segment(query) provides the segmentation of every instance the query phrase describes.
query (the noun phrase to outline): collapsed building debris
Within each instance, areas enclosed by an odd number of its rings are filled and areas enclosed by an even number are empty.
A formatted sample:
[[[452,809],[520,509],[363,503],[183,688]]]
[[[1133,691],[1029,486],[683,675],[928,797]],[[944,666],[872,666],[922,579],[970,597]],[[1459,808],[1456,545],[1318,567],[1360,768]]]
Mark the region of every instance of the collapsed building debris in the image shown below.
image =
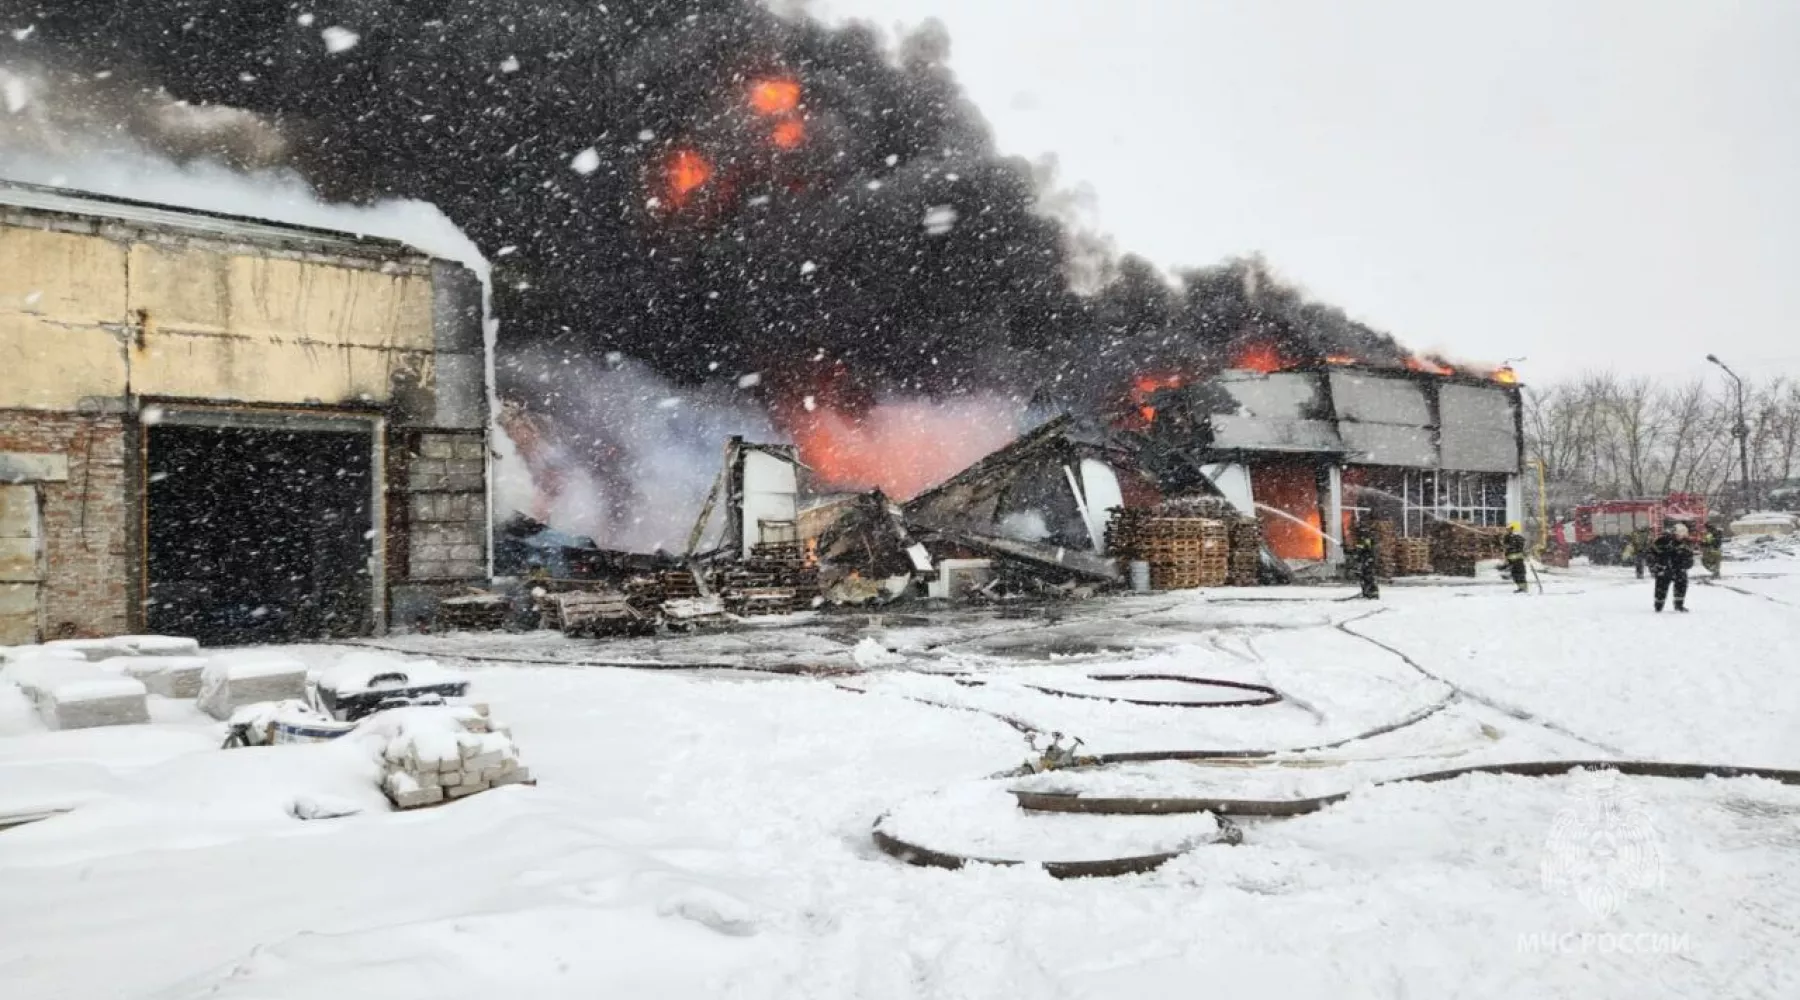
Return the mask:
[[[1065,415],[1050,419],[944,481],[899,504],[879,490],[802,500],[803,466],[794,447],[728,440],[721,469],[681,556],[616,557],[515,516],[500,550],[519,544],[592,571],[584,598],[558,597],[543,623],[578,635],[626,631],[625,621],[680,628],[817,607],[885,603],[912,598],[963,601],[1082,595],[1132,584],[1162,590],[1326,580],[1341,569],[1344,545],[1360,524],[1374,533],[1379,575],[1469,572],[1519,506],[1520,433],[1516,384],[1437,370],[1398,372],[1337,364],[1270,372],[1230,369],[1195,384],[1173,379],[1145,399],[1142,427],[1107,426]],[[565,610],[577,604],[598,610],[574,626]],[[1133,584],[1134,563],[1142,563],[1145,579]]]

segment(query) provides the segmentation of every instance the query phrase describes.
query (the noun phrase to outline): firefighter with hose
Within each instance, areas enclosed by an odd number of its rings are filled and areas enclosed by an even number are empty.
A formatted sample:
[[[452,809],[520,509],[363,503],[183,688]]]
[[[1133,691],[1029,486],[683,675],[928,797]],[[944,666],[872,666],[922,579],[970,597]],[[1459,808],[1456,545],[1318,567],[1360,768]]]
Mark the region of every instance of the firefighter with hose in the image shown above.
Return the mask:
[[[1349,553],[1352,567],[1360,584],[1360,596],[1365,599],[1379,599],[1379,587],[1377,581],[1377,548],[1373,530],[1367,526],[1359,524],[1355,530],[1354,540]]]
[[[1507,533],[1503,539],[1503,550],[1507,569],[1518,593],[1530,593],[1527,581],[1526,542],[1520,522],[1510,522],[1507,527]]]
[[[1685,600],[1688,587],[1688,572],[1695,560],[1687,523],[1672,521],[1650,547],[1649,564],[1655,577],[1654,610],[1660,613],[1672,588],[1675,611],[1686,613]]]

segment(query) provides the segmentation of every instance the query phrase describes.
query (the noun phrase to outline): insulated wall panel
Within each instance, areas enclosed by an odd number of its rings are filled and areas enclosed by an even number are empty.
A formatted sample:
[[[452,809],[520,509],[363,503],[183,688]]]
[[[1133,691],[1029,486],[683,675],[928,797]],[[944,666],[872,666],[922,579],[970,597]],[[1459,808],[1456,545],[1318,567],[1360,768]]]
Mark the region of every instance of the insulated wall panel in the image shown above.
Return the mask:
[[[1500,386],[1487,387],[1444,382],[1438,388],[1440,431],[1441,467],[1447,470],[1510,473],[1520,472],[1521,459],[1517,420],[1512,392]]]

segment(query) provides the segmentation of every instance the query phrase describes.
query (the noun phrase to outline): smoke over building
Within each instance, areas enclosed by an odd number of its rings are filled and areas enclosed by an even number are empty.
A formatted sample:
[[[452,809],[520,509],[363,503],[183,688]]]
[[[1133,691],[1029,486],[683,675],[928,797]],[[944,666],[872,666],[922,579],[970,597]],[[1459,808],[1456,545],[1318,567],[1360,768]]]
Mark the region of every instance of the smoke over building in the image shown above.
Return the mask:
[[[1170,282],[1140,258],[1100,261],[1100,287],[1076,291],[1076,239],[1044,209],[1030,164],[998,155],[986,125],[947,69],[948,36],[929,24],[889,48],[873,29],[778,16],[751,0],[323,0],[305,3],[220,4],[214,0],[4,0],[0,63],[37,72],[39,101],[75,101],[81,114],[109,118],[169,156],[286,163],[332,200],[423,199],[439,205],[492,261],[500,396],[566,426],[592,410],[590,372],[640,364],[674,391],[736,391],[800,445],[804,460],[835,486],[917,487],[950,473],[1029,421],[1032,408],[1130,413],[1145,393],[1233,365],[1269,369],[1341,358],[1397,367],[1410,359],[1391,339],[1275,281],[1255,259],[1189,272]],[[615,423],[564,430],[563,448],[582,455],[595,481],[620,488],[636,474],[617,459],[632,448]],[[919,408],[918,400],[953,404],[954,423],[1002,427],[951,447],[901,448],[922,421],[876,413],[883,405]]]

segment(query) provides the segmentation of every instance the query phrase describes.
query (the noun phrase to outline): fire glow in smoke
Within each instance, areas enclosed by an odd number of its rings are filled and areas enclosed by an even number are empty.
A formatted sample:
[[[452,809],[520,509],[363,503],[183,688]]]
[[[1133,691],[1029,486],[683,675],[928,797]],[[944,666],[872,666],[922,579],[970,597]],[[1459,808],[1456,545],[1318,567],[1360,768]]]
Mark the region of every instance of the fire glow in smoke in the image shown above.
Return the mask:
[[[999,398],[946,400],[913,400],[881,402],[859,413],[846,413],[815,403],[811,410],[785,414],[783,422],[799,446],[801,457],[822,487],[840,490],[879,488],[894,499],[907,499],[955,474],[966,466],[1006,445],[1024,429],[1021,409]]]
[[[671,201],[678,206],[685,204],[693,194],[701,188],[712,178],[713,170],[711,164],[697,151],[690,149],[679,149],[670,156],[665,170]]]
[[[759,115],[772,116],[791,114],[799,107],[801,87],[797,81],[789,79],[765,79],[755,81],[750,88],[750,105]]]

